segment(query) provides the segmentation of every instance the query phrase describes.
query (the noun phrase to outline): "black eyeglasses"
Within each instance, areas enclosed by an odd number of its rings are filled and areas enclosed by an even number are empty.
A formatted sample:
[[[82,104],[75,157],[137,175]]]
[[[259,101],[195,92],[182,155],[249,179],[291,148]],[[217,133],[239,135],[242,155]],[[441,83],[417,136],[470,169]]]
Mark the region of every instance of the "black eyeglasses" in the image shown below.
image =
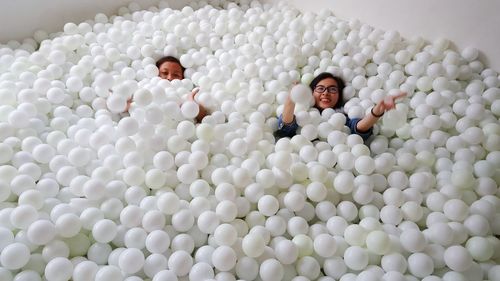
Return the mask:
[[[314,88],[314,91],[321,94],[325,92],[325,91],[329,94],[334,94],[338,93],[338,88],[335,86],[331,86],[327,87],[320,85],[319,85]]]

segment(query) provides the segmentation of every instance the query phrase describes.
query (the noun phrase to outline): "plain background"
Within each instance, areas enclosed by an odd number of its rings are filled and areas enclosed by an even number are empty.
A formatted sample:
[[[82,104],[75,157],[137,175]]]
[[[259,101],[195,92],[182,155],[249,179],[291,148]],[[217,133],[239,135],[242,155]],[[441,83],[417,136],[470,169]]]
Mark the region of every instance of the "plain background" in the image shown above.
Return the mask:
[[[420,36],[428,41],[432,41],[438,38],[445,38],[450,40],[454,49],[460,51],[469,46],[474,47],[480,50],[480,59],[489,67],[500,73],[500,16],[494,15],[500,11],[500,1],[496,0],[422,0],[416,1],[406,0],[288,0],[300,10],[318,12],[324,9],[330,9],[338,17],[344,19],[358,19],[362,22],[384,30],[396,30],[405,38]],[[127,5],[132,0],[0,0],[0,43],[6,43],[10,40],[21,40],[33,36],[34,31],[41,29],[51,32],[61,31],[65,23],[70,22],[79,23],[88,19],[93,19],[95,15],[100,12],[110,15],[115,14],[119,7]],[[141,7],[146,8],[158,2],[157,0],[135,0]],[[184,6],[189,1],[183,0],[169,0],[170,6],[176,8]],[[262,0],[266,2],[278,2],[278,0]]]

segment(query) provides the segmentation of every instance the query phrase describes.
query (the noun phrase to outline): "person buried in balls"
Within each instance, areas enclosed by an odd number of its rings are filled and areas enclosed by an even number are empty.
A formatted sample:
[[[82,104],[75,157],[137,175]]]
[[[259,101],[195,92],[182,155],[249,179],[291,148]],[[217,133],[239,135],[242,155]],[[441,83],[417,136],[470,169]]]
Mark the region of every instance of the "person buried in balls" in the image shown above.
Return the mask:
[[[158,68],[159,72],[158,76],[163,79],[170,81],[176,80],[176,79],[180,80],[184,79],[184,68],[178,59],[172,56],[166,56],[159,59],[156,63],[156,67]],[[205,107],[195,101],[195,97],[199,90],[199,88],[194,88],[188,96],[188,100],[192,101],[197,103],[199,109],[198,114],[195,118],[197,122],[201,122],[201,121],[207,114]],[[132,99],[127,101],[127,106],[125,112],[129,110]]]
[[[314,101],[314,107],[320,111],[331,108],[339,112],[343,112],[343,107],[344,103],[343,96],[343,90],[345,86],[345,82],[340,78],[328,72],[323,72],[315,77],[309,85]],[[357,134],[362,137],[365,142],[373,133],[373,126],[383,114],[387,111],[395,108],[395,101],[399,98],[404,97],[407,93],[400,93],[393,96],[388,96],[375,105],[371,110],[369,114],[362,118],[350,118],[346,116],[346,121],[345,125],[349,128],[352,134]],[[276,133],[277,137],[293,137],[296,133],[299,126],[296,120],[294,112],[295,108],[295,103],[301,99],[309,99],[298,93],[294,97],[294,90],[292,87],[292,92],[287,96],[282,113],[278,119],[278,130]],[[295,84],[294,88],[300,86]]]

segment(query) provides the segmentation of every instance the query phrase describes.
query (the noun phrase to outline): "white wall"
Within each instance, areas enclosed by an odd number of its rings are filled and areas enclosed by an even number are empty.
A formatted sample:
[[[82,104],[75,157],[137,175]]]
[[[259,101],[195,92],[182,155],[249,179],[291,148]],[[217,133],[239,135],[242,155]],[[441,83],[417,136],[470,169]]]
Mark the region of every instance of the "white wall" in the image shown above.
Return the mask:
[[[468,46],[477,47],[481,52],[481,59],[488,66],[500,72],[500,18],[497,14],[500,10],[500,0],[421,0],[417,1],[401,0],[287,0],[292,2],[296,7],[304,11],[318,11],[322,9],[331,9],[337,17],[346,19],[357,18],[366,23],[384,30],[397,30],[405,37],[410,38],[418,35],[428,40],[432,40],[442,37],[449,39],[456,45],[456,49],[460,50]],[[93,19],[96,13],[102,12],[108,15],[115,14],[119,7],[127,5],[133,0],[0,0],[0,43],[5,43],[9,40],[20,40],[33,36],[34,31],[41,29],[51,32],[61,31],[65,22],[73,22],[78,23],[88,19]],[[148,7],[158,2],[158,0],[134,0],[142,7]],[[186,4],[188,0],[169,0],[171,7],[178,8]],[[263,0],[263,2],[276,2],[279,0]]]
[[[407,39],[418,35],[429,41],[439,38],[445,38],[452,41],[456,50],[460,51],[466,47],[471,46],[480,50],[480,59],[488,66],[500,73],[500,18],[498,14],[500,10],[500,0],[481,0],[477,1],[465,0],[421,0],[417,1],[403,0],[313,0],[306,1],[300,0],[288,0],[302,11],[320,11],[320,9],[331,9],[336,16],[343,19],[352,19],[357,18],[363,22],[384,30],[396,30]]]

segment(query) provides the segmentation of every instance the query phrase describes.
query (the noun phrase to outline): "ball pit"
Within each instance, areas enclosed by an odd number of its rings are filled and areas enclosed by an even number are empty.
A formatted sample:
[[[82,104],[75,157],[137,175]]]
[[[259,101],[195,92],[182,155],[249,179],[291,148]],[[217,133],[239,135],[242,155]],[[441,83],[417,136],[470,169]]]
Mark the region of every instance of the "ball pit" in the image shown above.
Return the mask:
[[[344,21],[323,10],[318,14],[302,13],[285,2],[269,4],[246,0],[233,1],[211,0],[193,2],[180,10],[170,9],[165,1],[145,11],[134,3],[120,9],[117,16],[96,15],[94,19],[79,24],[67,23],[63,32],[52,34],[37,30],[33,38],[0,47],[0,280],[213,280],[491,280],[500,280],[500,204],[498,186],[500,182],[500,75],[477,60],[479,51],[471,46],[457,53],[445,38],[428,44],[420,38],[404,39],[395,31],[384,32],[356,20]],[[346,134],[345,115],[329,110],[310,109],[310,90],[305,85],[324,70],[343,77],[346,82],[344,111],[350,118],[364,116],[380,100],[404,90],[408,95],[375,126],[375,135],[364,144],[359,136]],[[299,133],[291,139],[274,139],[278,118],[289,91],[295,103]],[[166,55],[177,56],[186,68],[184,80],[160,80],[154,60]],[[195,99],[212,112],[200,123],[193,122],[199,107],[187,97],[196,84],[200,90]],[[127,113],[123,113],[131,96],[133,101]]]

